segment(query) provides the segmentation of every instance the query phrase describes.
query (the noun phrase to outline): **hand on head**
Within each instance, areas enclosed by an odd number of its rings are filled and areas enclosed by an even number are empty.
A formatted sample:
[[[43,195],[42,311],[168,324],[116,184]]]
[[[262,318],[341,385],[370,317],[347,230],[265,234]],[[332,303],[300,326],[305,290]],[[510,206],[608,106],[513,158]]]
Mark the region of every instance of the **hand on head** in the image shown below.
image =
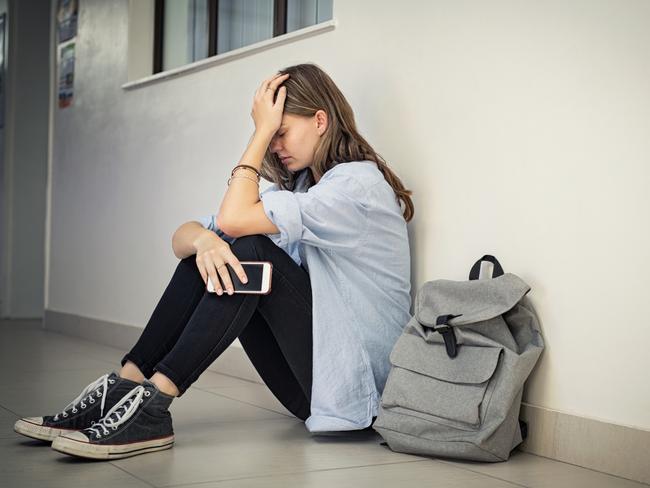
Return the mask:
[[[286,81],[290,75],[277,73],[272,77],[264,80],[255,93],[251,115],[254,121],[257,132],[266,132],[272,135],[278,130],[282,122],[282,118],[286,96],[286,87],[281,87],[278,92],[275,102],[273,101],[275,93],[279,85]]]

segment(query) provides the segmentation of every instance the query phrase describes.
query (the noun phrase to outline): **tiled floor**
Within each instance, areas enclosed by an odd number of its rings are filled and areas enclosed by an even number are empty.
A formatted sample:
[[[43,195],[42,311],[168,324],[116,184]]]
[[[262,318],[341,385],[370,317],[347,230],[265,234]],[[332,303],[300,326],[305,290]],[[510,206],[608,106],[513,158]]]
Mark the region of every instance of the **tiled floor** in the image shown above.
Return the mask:
[[[516,451],[508,462],[493,464],[451,462],[394,452],[380,444],[382,438],[374,431],[340,433],[333,436],[314,435],[308,432],[301,421],[284,409],[264,385],[207,371],[171,408],[176,436],[175,447],[169,450],[113,461],[89,461],[67,456],[51,450],[48,443],[31,440],[13,432],[13,424],[18,417],[56,413],[78,394],[82,388],[102,374],[117,369],[124,351],[42,330],[38,321],[1,321],[0,327],[0,484],[4,487],[136,487],[167,486],[205,488],[264,487],[380,487],[384,486],[489,488],[494,487],[638,487],[646,485]]]

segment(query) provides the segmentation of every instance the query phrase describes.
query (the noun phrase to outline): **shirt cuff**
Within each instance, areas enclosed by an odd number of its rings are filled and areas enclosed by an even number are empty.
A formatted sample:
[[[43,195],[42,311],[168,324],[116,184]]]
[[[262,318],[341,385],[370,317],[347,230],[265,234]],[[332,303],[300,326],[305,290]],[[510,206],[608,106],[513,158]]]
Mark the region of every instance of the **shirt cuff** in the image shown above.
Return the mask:
[[[302,234],[302,220],[299,203],[293,192],[286,190],[281,190],[267,193],[260,196],[263,203],[263,207],[266,215],[280,231],[280,247],[287,247],[292,243],[300,241]]]
[[[231,244],[237,239],[224,233],[217,225],[215,221],[215,214],[200,217],[196,219],[202,226],[208,230],[212,231],[218,235],[221,239]]]

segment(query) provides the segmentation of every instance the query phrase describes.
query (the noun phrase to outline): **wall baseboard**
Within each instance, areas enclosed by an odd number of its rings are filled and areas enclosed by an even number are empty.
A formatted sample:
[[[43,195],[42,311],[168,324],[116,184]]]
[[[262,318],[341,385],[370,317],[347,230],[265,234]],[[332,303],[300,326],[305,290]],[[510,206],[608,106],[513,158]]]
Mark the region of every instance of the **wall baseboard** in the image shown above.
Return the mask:
[[[528,438],[520,445],[520,449],[530,453],[644,483],[650,483],[650,431],[605,422],[589,418],[574,415],[524,403],[519,417],[528,423]]]
[[[647,459],[650,448],[650,431],[613,424],[523,403],[520,417],[528,423],[528,437],[519,447],[523,451],[636,481],[650,484],[650,464]],[[45,310],[43,325],[45,329],[111,346],[128,351],[137,340],[142,332],[141,328],[49,310]],[[242,347],[231,346],[209,366],[209,370],[264,384]]]

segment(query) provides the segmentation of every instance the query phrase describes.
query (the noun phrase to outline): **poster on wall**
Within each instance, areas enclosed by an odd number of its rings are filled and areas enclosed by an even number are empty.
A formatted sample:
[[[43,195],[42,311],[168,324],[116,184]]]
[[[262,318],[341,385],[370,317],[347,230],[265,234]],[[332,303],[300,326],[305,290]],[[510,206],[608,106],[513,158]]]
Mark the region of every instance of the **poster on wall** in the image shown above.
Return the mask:
[[[71,42],[64,45],[60,46],[59,53],[58,73],[59,72],[58,92],[59,108],[64,108],[70,106],[73,100],[74,65],[75,63],[75,42]]]
[[[59,0],[57,13],[58,31],[58,42],[60,43],[71,39],[75,37],[77,33],[78,7],[78,3],[77,0]]]
[[[6,16],[5,12],[0,17],[0,128],[4,127],[5,96],[5,64],[4,60],[5,44]]]

